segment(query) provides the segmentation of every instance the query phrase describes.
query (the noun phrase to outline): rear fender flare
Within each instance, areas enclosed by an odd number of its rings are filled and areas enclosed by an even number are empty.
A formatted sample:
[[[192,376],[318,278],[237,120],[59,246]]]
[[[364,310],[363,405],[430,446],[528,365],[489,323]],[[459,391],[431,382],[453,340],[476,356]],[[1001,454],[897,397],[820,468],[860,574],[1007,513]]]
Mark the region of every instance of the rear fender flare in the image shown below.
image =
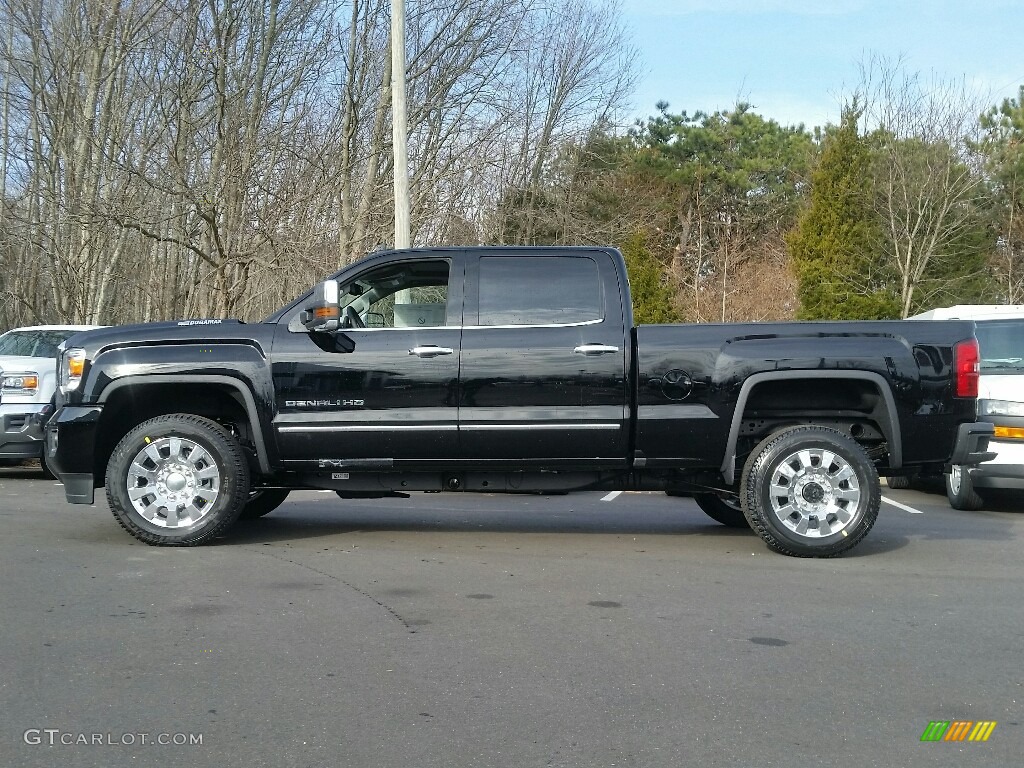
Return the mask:
[[[733,414],[724,457],[720,470],[726,485],[734,485],[736,477],[736,447],[747,401],[755,387],[769,381],[818,380],[856,380],[870,382],[879,390],[886,407],[889,422],[878,424],[889,446],[889,468],[894,469],[902,468],[902,454],[901,431],[894,397],[887,381],[879,374],[866,371],[848,371],[794,370],[767,372],[754,374],[744,381]]]

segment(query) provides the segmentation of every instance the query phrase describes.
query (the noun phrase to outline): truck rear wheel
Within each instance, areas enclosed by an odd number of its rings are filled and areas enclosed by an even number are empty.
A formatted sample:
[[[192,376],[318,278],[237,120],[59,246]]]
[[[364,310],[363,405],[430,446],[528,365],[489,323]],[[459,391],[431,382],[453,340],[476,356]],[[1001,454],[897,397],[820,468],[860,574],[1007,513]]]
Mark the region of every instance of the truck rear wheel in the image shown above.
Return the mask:
[[[911,478],[907,476],[894,475],[886,478],[886,483],[890,489],[898,490],[909,489],[911,486]]]
[[[189,546],[205,542],[220,534],[237,519],[248,499],[250,479],[247,460],[237,440],[225,429],[214,421],[190,414],[172,414],[151,419],[132,429],[116,446],[107,465],[106,486],[108,503],[118,522],[137,539],[152,545]]]
[[[749,529],[750,525],[745,517],[739,498],[734,496],[725,497],[710,493],[708,494],[695,494],[693,497],[698,506],[710,517],[721,524],[732,528]]]
[[[850,437],[833,429],[816,426],[798,426],[779,432],[765,439],[751,453],[742,472],[740,496],[745,514],[751,526],[773,550],[787,555],[803,557],[832,557],[851,549],[865,537],[877,519],[881,498],[880,482],[876,469],[861,446]]]

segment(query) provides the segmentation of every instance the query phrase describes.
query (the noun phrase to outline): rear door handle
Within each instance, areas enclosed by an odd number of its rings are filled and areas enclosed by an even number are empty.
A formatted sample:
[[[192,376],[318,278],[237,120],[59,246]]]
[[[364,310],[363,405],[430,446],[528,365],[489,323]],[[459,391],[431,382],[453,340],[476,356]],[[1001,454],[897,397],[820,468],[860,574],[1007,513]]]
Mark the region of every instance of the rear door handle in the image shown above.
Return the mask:
[[[590,356],[606,354],[619,352],[619,348],[615,346],[599,344],[584,344],[574,348],[574,353]]]
[[[443,355],[450,355],[454,353],[454,348],[441,347],[433,345],[416,346],[409,350],[409,354],[417,356],[421,358],[431,358]]]

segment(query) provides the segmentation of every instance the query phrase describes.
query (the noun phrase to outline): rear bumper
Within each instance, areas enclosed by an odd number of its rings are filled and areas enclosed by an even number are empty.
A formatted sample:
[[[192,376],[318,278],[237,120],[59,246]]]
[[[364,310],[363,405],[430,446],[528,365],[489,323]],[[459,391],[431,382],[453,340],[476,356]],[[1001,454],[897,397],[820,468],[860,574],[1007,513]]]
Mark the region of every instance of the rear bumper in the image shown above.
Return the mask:
[[[950,464],[946,469],[947,473],[951,465],[974,466],[989,461],[996,457],[996,453],[989,450],[989,443],[994,431],[994,425],[987,422],[976,422],[959,425],[957,438]]]
[[[46,455],[51,468],[64,484],[66,498],[69,503],[92,504],[94,500],[95,476],[95,462],[94,449],[96,444],[98,423],[102,408],[98,406],[66,406],[57,411],[47,424],[45,432]]]

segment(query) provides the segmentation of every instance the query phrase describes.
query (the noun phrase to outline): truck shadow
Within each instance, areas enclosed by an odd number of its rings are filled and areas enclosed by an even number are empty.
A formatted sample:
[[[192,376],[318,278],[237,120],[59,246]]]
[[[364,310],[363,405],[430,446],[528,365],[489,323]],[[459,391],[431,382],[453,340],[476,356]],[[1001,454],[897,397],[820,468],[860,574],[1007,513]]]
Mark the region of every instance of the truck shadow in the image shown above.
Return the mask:
[[[482,510],[404,507],[393,500],[376,502],[341,502],[342,506],[328,502],[287,502],[271,515],[255,520],[239,521],[219,540],[223,545],[274,544],[310,539],[322,539],[326,548],[339,546],[338,537],[347,537],[345,545],[360,543],[354,534],[408,533],[573,534],[624,536],[675,536],[722,540],[729,549],[752,547],[754,552],[765,551],[758,537],[750,530],[728,528],[710,520],[689,501],[682,509],[679,501],[656,504],[648,502],[640,509],[625,505],[594,507],[593,503],[578,504],[579,509],[565,509],[566,502],[558,500],[556,509],[544,510],[542,502],[534,502],[531,509],[517,509],[510,505]],[[879,526],[854,550],[844,557],[860,557],[884,554],[905,547],[911,539],[901,531]],[[1001,537],[993,532],[992,539]]]
[[[4,463],[0,463],[0,479],[21,479],[32,480],[45,479],[39,465],[39,461],[33,460],[19,461],[11,459],[9,464],[5,459]]]

